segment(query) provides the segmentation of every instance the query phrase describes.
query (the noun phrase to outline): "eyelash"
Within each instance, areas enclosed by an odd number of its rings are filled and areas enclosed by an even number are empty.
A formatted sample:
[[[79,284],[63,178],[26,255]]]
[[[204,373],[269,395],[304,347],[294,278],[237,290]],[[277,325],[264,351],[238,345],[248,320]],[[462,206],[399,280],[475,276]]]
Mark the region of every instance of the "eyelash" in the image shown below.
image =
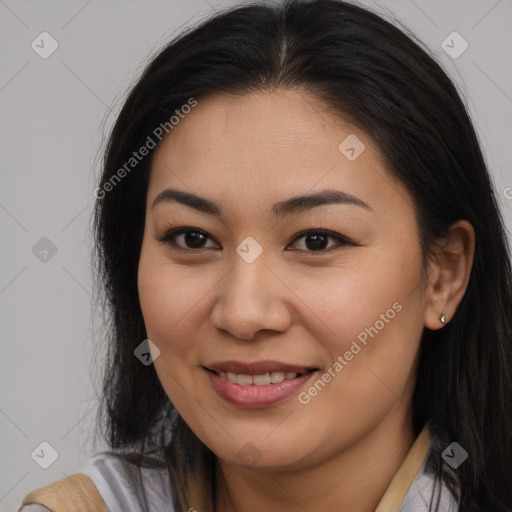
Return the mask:
[[[214,240],[201,229],[189,227],[181,227],[179,228],[174,228],[168,231],[162,237],[155,237],[156,241],[163,243],[168,246],[177,251],[190,253],[194,252],[199,253],[209,248],[208,247],[196,249],[190,248],[185,248],[177,245],[174,239],[179,235],[193,232],[202,234],[211,240]],[[331,231],[319,229],[309,229],[300,232],[295,236],[291,243],[294,243],[299,240],[310,234],[319,234],[338,241],[338,247],[334,249],[335,250],[345,246],[356,246],[358,245],[345,237]],[[316,251],[299,249],[299,251],[314,254],[325,254],[333,250],[332,246],[328,248]]]

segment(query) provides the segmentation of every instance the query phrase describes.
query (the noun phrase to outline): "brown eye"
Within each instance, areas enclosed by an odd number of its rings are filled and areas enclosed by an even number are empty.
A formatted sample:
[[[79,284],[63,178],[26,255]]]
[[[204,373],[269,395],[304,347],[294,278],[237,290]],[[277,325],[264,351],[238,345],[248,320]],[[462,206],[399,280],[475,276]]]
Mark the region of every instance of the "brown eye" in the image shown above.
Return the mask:
[[[169,230],[164,236],[157,238],[157,240],[179,250],[190,251],[201,249],[209,248],[206,243],[210,238],[206,233],[201,230],[186,227]]]
[[[329,252],[332,247],[337,247],[349,245],[355,245],[354,243],[339,235],[327,231],[311,230],[300,233],[294,240],[294,243],[303,239],[302,247],[297,250],[309,252]],[[333,244],[329,245],[328,244],[329,239],[336,241]]]
[[[199,232],[193,231],[188,231],[190,232],[183,233],[179,236],[183,236],[183,240],[185,245],[189,248],[203,248],[204,244],[205,244],[208,237],[204,234]]]

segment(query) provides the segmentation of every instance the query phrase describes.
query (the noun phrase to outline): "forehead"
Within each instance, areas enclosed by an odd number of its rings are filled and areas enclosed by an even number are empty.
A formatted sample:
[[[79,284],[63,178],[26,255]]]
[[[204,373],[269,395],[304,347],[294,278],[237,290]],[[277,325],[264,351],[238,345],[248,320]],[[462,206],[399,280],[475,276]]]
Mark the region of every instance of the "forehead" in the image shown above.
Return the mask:
[[[213,159],[220,158],[224,168],[239,164],[243,167],[251,163],[259,163],[258,168],[265,171],[273,161],[290,160],[298,161],[305,155],[319,159],[319,150],[326,158],[330,153],[336,156],[337,144],[333,145],[343,132],[352,133],[354,129],[332,114],[326,105],[301,90],[280,90],[273,92],[260,92],[237,96],[224,94],[211,96],[199,100],[197,106],[178,123],[157,148],[155,158],[164,153],[182,162],[199,163],[207,159],[214,165]],[[272,165],[274,171],[276,166]]]
[[[377,147],[367,134],[332,112],[324,103],[300,90],[251,93],[243,96],[215,95],[199,100],[197,106],[182,118],[157,147],[153,157],[148,194],[148,203],[166,187],[180,188],[223,202],[239,202],[255,196],[261,205],[268,200],[274,202],[281,198],[326,188],[337,188],[361,197],[364,201],[391,204],[399,195],[410,204],[410,198],[399,182],[386,169]],[[357,151],[355,160],[352,153],[345,153],[353,148]]]

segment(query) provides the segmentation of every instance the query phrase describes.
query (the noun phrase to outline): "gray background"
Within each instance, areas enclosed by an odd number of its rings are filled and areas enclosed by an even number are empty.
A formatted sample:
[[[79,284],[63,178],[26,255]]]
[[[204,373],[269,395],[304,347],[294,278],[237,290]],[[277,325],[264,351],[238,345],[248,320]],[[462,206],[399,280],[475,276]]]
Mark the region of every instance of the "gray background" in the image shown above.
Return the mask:
[[[0,217],[2,247],[0,271],[0,301],[2,328],[0,415],[1,443],[0,510],[15,510],[25,493],[68,475],[89,456],[105,447],[101,442],[94,445],[93,436],[100,382],[102,346],[96,346],[94,333],[101,336],[101,326],[91,320],[92,298],[90,218],[94,201],[92,192],[99,172],[98,159],[104,138],[128,89],[149,56],[185,26],[237,2],[207,0],[137,1],[0,1],[1,64],[0,69],[1,168]],[[512,223],[512,77],[510,56],[512,48],[512,0],[462,0],[458,1],[384,0],[359,2],[383,13],[388,10],[429,46],[461,90],[474,118],[497,189],[509,234]],[[446,54],[440,44],[454,31],[458,31],[470,46],[456,60]],[[42,59],[30,45],[45,30],[60,44],[50,58]],[[45,440],[58,452],[58,457],[48,469],[41,468],[30,455]],[[43,237],[49,238],[58,250],[43,263],[31,249]],[[43,448],[43,453],[38,460],[49,458],[49,450]]]

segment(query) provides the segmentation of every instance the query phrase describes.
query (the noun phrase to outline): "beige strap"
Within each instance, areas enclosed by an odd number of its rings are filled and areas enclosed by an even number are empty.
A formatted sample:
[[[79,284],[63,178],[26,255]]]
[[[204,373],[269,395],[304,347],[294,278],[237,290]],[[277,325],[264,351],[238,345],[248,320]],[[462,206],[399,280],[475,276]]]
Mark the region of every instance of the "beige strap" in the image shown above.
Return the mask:
[[[404,499],[406,494],[419,470],[425,457],[429,451],[431,440],[430,432],[426,424],[413,444],[405,459],[399,468],[374,512],[397,512]]]
[[[42,504],[48,508],[53,512],[109,512],[109,510],[90,477],[82,473],[76,473],[38,489],[34,490],[27,494],[23,500],[22,505],[34,503]]]

